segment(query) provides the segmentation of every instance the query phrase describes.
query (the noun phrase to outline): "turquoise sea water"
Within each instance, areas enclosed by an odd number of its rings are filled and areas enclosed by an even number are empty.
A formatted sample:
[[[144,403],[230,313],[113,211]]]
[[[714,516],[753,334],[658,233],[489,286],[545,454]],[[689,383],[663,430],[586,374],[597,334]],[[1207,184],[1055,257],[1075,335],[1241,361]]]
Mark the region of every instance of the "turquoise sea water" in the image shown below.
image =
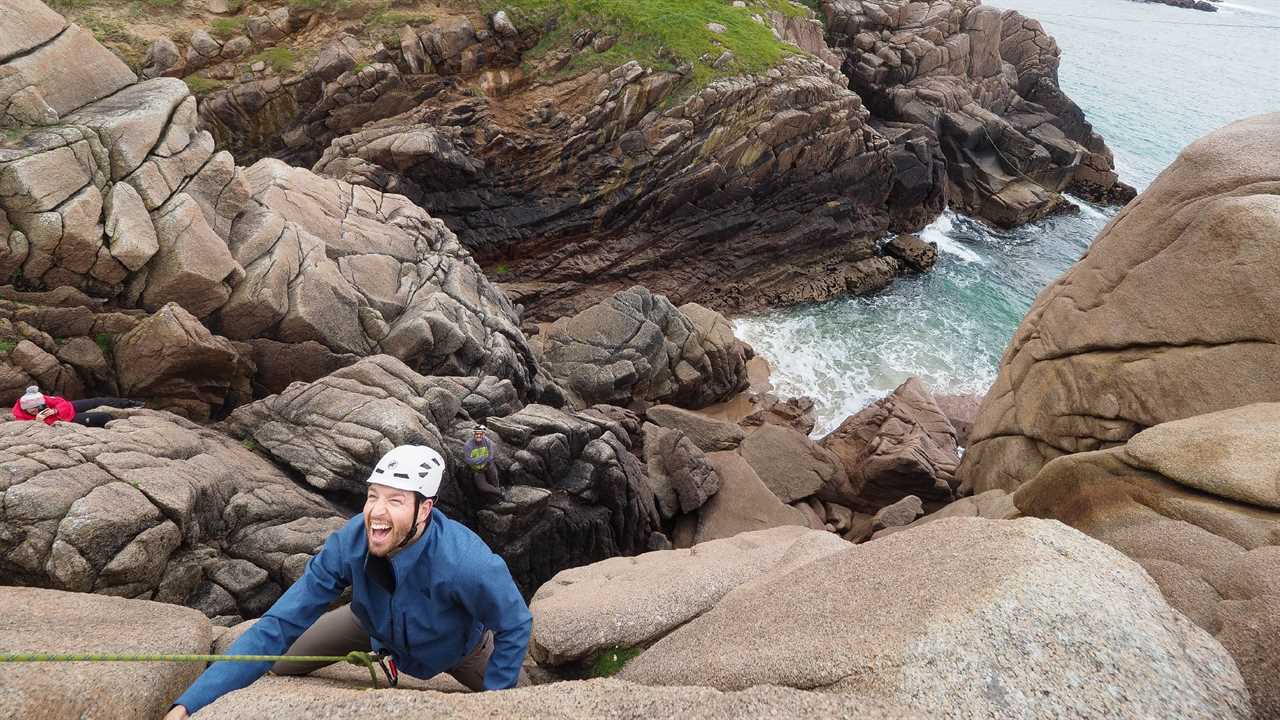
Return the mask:
[[[940,257],[933,273],[899,280],[889,291],[873,297],[846,299],[737,319],[736,331],[774,364],[773,383],[783,395],[810,395],[818,401],[820,434],[915,374],[937,392],[984,392],[994,379],[999,357],[1036,294],[1077,260],[1116,210],[1076,201],[1079,211],[1004,233],[948,211],[922,234],[939,245]],[[1186,145],[1212,130],[1244,117],[1280,110],[1280,0],[1224,1],[1216,14],[1124,0],[1002,0],[992,5],[1015,9],[1040,20],[1064,51],[1059,81],[1114,150],[1121,177],[1141,191]]]

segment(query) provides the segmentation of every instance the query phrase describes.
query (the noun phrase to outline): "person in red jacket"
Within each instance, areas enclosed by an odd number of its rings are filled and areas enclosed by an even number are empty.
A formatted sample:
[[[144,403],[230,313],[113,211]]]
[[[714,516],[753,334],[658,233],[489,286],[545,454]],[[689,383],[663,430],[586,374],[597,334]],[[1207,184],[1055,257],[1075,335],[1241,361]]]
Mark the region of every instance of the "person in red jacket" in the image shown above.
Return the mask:
[[[89,427],[102,427],[115,417],[107,413],[87,411],[97,407],[132,408],[143,407],[143,402],[119,398],[103,397],[73,401],[69,401],[61,397],[41,393],[38,386],[29,386],[25,394],[16,401],[13,408],[13,415],[16,420],[39,420],[50,426],[59,421],[72,422]]]

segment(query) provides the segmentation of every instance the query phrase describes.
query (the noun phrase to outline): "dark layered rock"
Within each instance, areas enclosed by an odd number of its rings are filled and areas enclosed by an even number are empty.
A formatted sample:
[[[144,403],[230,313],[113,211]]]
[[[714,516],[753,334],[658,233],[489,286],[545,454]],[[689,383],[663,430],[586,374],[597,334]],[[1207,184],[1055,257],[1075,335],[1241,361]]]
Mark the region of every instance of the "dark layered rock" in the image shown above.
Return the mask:
[[[201,115],[219,142],[247,161],[273,155],[298,165],[313,165],[331,141],[354,132],[368,123],[404,113],[454,86],[452,78],[462,73],[470,75],[486,67],[518,65],[519,52],[532,46],[536,38],[490,31],[469,17],[448,15],[426,25],[410,24],[400,27],[399,45],[371,55],[373,62],[358,64],[351,51],[360,44],[349,36],[328,43],[313,63],[297,72],[255,73],[255,77],[209,94]],[[247,27],[255,46],[269,46],[294,31],[310,15],[306,10],[287,15],[283,24],[258,24],[264,28],[278,31],[255,34],[253,21]]]
[[[668,403],[691,408],[705,407],[747,388],[746,362],[754,355],[750,347],[735,338],[728,322],[720,314],[692,304],[678,309],[665,297],[635,286],[571,317],[559,319],[533,338],[541,365],[579,407],[600,403],[626,405],[633,402]]]
[[[882,289],[898,271],[897,262],[880,254],[873,238],[890,223],[883,204],[892,170],[888,144],[867,126],[861,103],[832,68],[819,60],[796,56],[766,75],[719,81],[666,111],[662,109],[684,81],[678,74],[645,70],[637,62],[553,83],[517,87],[502,97],[472,97],[453,88],[355,135],[334,140],[315,169],[379,188],[422,189],[411,197],[449,224],[478,256],[503,268],[504,287],[540,319],[568,314],[638,282],[681,303],[694,300],[721,309],[750,309]],[[423,125],[451,132],[449,143],[419,143]],[[383,146],[422,147],[420,158],[388,157]],[[560,100],[529,107],[533,93],[552,93]],[[729,139],[722,128],[739,124],[748,129]],[[521,113],[517,126],[500,107]],[[410,81],[430,87],[430,76]],[[631,159],[625,164],[613,159],[620,153]]]
[[[302,574],[306,562],[344,521],[342,511],[315,493],[299,488],[286,474],[236,441],[167,413],[132,410],[114,412],[119,418],[104,428],[87,428],[67,422],[50,426],[29,422],[0,422],[0,571],[6,583],[114,595],[190,605],[213,617],[257,616]]]
[[[827,483],[819,492],[820,498],[871,514],[912,494],[923,500],[925,511],[932,512],[955,499],[955,472],[959,462],[955,430],[918,378],[911,378],[890,395],[848,418],[834,431],[820,441],[822,446],[839,458],[847,477],[847,481]]]
[[[1217,8],[1213,3],[1205,0],[1143,0],[1147,2],[1153,2],[1179,8],[1190,9],[1194,9],[1207,12],[1216,12]]]
[[[511,18],[449,12],[427,25],[406,25],[390,48],[358,49],[353,38],[329,44],[324,57],[303,71],[239,82],[209,95],[200,112],[216,138],[246,159],[271,155],[357,185],[404,194],[444,221],[538,320],[567,316],[638,282],[681,303],[693,301],[734,312],[878,291],[904,268],[875,243],[884,230],[916,231],[937,216],[948,202],[1002,224],[1018,224],[1053,210],[1064,188],[1094,199],[1120,200],[1110,152],[1057,84],[1058,48],[1035,22],[959,0],[925,11],[919,3],[837,1],[822,6],[828,32],[812,17],[768,11],[757,18],[802,51],[761,75],[726,78],[694,89],[685,69],[658,72],[633,61],[614,68],[560,73],[576,54],[604,52],[616,38],[583,28],[568,46],[526,57],[544,29],[513,26]]]
[[[663,543],[659,516],[643,464],[632,452],[631,424],[638,432],[638,421],[596,410],[568,413],[543,405],[522,405],[511,381],[491,377],[423,377],[393,357],[377,356],[362,360],[310,384],[298,383],[279,394],[237,409],[226,421],[226,429],[249,440],[276,461],[298,473],[306,483],[353,506],[363,494],[367,477],[380,456],[398,444],[425,444],[445,450],[450,468],[438,497],[441,509],[476,530],[507,562],[519,586],[527,593],[563,568],[621,554],[633,554]],[[462,449],[476,422],[485,421],[496,446],[495,463],[507,495],[491,505],[471,484]]]
[[[1038,22],[1016,13],[983,6],[976,0],[950,0],[928,4],[901,0],[823,0],[829,42],[844,51],[843,70],[874,116],[898,141],[894,160],[909,179],[894,190],[905,197],[919,198],[934,165],[924,147],[936,148],[945,160],[946,197],[953,206],[1002,226],[1018,225],[1054,211],[1063,201],[1060,193],[1068,189],[1090,198],[1126,202],[1133,194],[1118,184],[1111,153],[1075,104],[1060,91],[1057,74],[1060,51]],[[912,153],[902,146],[911,141],[919,143]]]
[[[1095,239],[1088,254],[1040,294],[1005,350],[995,382],[981,405],[958,476],[976,492],[997,488],[1013,491],[1058,455],[1117,447],[1141,430],[1161,423],[1256,402],[1280,400],[1280,315],[1280,266],[1271,250],[1280,225],[1271,191],[1280,181],[1274,157],[1280,156],[1280,115],[1272,114],[1234,123],[1195,142]]]

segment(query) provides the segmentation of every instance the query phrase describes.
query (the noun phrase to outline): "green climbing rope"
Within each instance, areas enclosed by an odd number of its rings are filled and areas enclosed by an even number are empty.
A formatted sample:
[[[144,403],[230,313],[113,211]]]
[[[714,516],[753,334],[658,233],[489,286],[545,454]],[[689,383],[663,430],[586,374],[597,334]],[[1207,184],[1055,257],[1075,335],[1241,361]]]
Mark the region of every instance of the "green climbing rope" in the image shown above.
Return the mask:
[[[378,686],[376,670],[377,659],[369,652],[353,651],[344,656],[301,656],[190,654],[77,654],[73,653],[55,654],[29,653],[0,654],[0,663],[13,662],[274,662],[284,660],[292,662],[318,662],[329,663],[342,662],[366,667],[370,673],[372,686],[375,690]]]

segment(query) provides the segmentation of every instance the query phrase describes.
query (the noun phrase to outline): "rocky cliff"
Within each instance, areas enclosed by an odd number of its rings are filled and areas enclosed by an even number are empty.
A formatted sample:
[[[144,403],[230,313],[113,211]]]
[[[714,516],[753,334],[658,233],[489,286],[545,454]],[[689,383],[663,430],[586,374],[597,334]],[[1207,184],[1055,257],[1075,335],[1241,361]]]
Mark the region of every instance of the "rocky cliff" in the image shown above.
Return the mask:
[[[918,229],[949,204],[1004,226],[1023,223],[1061,208],[1065,189],[1095,200],[1124,203],[1130,196],[1115,175],[1109,151],[1057,84],[1058,48],[1036,21],[962,0],[939,2],[822,2],[817,14],[797,4],[755,1],[717,10],[746,25],[693,27],[713,53],[686,57],[629,50],[610,29],[628,19],[589,17],[552,3],[547,15],[483,15],[467,4],[420,2],[395,35],[371,36],[370,25],[293,7],[240,17],[242,33],[216,37],[196,29],[181,47],[153,46],[145,72],[186,76],[210,92],[200,106],[203,123],[241,158],[272,155],[352,183],[406,195],[449,226],[513,298],[540,320],[571,314],[637,282],[680,303],[693,301],[724,311],[743,311],[881,290],[904,267],[878,244],[887,232]],[[734,55],[734,38],[753,31],[777,52],[764,66]],[[278,49],[290,60],[276,66],[254,59]]]
[[[1084,258],[1042,292],[1015,333],[971,432],[970,446],[959,472],[963,482],[977,491],[996,487],[1012,490],[1033,477],[1046,462],[1061,455],[1118,446],[1143,429],[1161,423],[1250,403],[1280,400],[1280,359],[1276,351],[1279,266],[1270,259],[1276,231],[1280,115],[1267,115],[1235,123],[1189,145],[1138,200],[1118,214],[1099,235]]]
[[[1274,250],[1280,231],[1280,114],[1239,121],[1191,144],[1140,197],[1112,220],[1080,261],[1041,293],[1005,352],[996,383],[981,405],[958,475],[967,490],[1010,491],[1018,511],[1071,524],[1137,559],[1158,583],[1171,604],[1221,640],[1235,658],[1248,684],[1257,718],[1280,716],[1280,691],[1275,680],[1279,585],[1274,568],[1280,545],[1280,489],[1274,464],[1278,390],[1276,342],[1279,267]]]
[[[173,302],[224,338],[245,343],[240,354],[256,363],[259,385],[269,390],[365,355],[390,353],[431,374],[490,374],[509,379],[524,393],[538,393],[535,366],[512,303],[489,283],[451,230],[405,198],[321,177],[270,159],[242,168],[198,126],[197,103],[184,82],[166,77],[136,82],[133,73],[86,32],[35,2],[10,0],[0,13],[32,24],[30,33],[6,35],[0,54],[5,135],[0,150],[0,281],[28,290],[74,288],[119,307],[154,312]],[[44,382],[45,355],[18,364],[21,373]]]

